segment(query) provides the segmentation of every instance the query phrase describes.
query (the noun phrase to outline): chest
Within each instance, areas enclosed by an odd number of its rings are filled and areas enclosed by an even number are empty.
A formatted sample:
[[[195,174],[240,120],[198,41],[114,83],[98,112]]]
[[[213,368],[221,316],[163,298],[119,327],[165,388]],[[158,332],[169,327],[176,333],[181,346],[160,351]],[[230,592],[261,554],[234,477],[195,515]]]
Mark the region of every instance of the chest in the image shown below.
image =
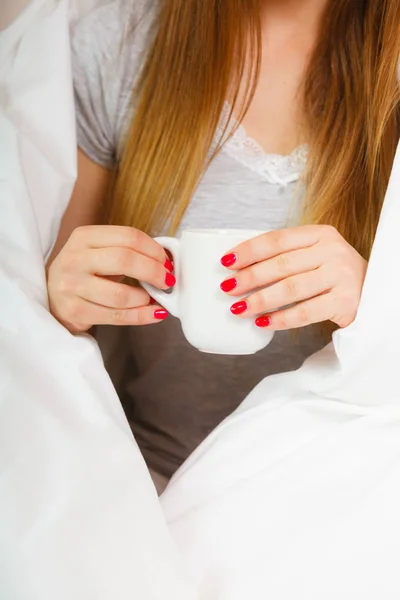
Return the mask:
[[[265,42],[263,49],[262,60],[259,80],[255,94],[249,109],[243,121],[244,126],[249,135],[257,141],[266,153],[290,154],[293,149],[306,142],[302,129],[302,87],[310,53],[298,41],[292,44],[284,39]]]
[[[295,173],[296,167],[300,170],[303,165],[304,157],[300,151],[290,156],[252,155],[234,140],[232,144],[227,146],[216,158],[207,170],[194,195],[182,222],[181,228],[209,228],[256,229],[263,230],[278,229],[297,224],[300,218],[301,203],[304,193],[304,188]],[[292,176],[293,181],[279,182],[273,178],[274,174],[288,179]],[[266,167],[270,171],[270,177],[265,171]]]

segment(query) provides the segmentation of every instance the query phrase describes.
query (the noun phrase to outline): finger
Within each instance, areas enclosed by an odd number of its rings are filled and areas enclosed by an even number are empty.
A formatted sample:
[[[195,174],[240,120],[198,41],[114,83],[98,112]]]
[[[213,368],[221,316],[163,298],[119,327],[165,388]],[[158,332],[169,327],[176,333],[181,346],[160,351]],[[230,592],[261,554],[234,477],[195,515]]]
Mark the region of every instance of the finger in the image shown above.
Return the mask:
[[[94,325],[134,326],[156,323],[166,319],[169,313],[161,307],[148,305],[139,307],[124,309],[113,309],[102,306],[80,299],[75,298],[66,310],[67,320],[77,328],[88,328]]]
[[[71,243],[74,248],[88,248],[97,249],[111,247],[121,247],[133,250],[160,262],[164,264],[168,257],[165,251],[159,243],[143,232],[137,229],[130,227],[104,225],[106,226],[87,226],[76,228],[71,236]]]
[[[303,273],[315,270],[320,267],[325,261],[325,249],[314,246],[312,247],[293,251],[282,254],[265,261],[260,262],[237,272],[233,278],[227,278],[221,285],[221,289],[234,296],[245,294],[252,290],[267,286],[292,276]]]
[[[240,305],[243,309],[241,312],[237,312],[239,309],[236,302],[231,308],[232,314],[238,314],[245,317],[249,317],[275,310],[306,300],[319,295],[327,291],[331,288],[322,268],[317,270],[288,278],[271,286],[258,291],[241,301],[241,303],[245,302],[246,306]]]
[[[146,291],[140,287],[135,287],[116,282],[97,276],[88,276],[80,278],[75,288],[72,292],[82,299],[95,304],[110,308],[123,309],[133,308],[149,304],[150,298]]]
[[[167,289],[175,284],[175,278],[162,263],[127,248],[110,248],[112,247],[85,251],[85,269],[90,273],[108,276],[118,275],[122,274],[128,277],[149,283],[160,289]]]
[[[222,264],[228,268],[237,270],[267,259],[298,249],[310,247],[316,245],[322,238],[326,239],[329,236],[338,236],[337,232],[333,227],[322,225],[310,225],[271,231],[249,240],[239,245],[226,254],[221,260]]]
[[[295,306],[258,317],[255,324],[261,328],[269,328],[275,331],[293,329],[302,327],[316,323],[323,322],[331,319],[332,310],[331,303],[328,297],[330,294],[322,294],[322,295],[305,301],[300,303]]]

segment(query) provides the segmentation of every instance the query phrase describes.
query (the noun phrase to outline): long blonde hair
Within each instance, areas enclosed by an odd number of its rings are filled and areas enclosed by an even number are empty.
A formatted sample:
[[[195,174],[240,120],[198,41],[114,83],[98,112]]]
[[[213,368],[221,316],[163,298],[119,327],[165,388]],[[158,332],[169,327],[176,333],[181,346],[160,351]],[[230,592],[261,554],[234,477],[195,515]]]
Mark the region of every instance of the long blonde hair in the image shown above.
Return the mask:
[[[177,229],[205,169],[225,101],[229,95],[233,107],[243,117],[252,99],[257,83],[261,58],[261,0],[159,0],[156,28],[134,95],[134,115],[112,196],[110,219],[111,223],[131,225],[152,234],[158,233],[168,224],[172,233]],[[398,82],[398,63],[400,51],[400,0],[330,0],[321,21],[319,37],[302,86],[304,124],[310,151],[306,176],[307,190],[304,208],[304,222],[332,224],[366,259],[370,253],[400,133],[400,94]],[[237,101],[244,77],[245,85],[244,101]],[[249,54],[252,68],[246,69]]]

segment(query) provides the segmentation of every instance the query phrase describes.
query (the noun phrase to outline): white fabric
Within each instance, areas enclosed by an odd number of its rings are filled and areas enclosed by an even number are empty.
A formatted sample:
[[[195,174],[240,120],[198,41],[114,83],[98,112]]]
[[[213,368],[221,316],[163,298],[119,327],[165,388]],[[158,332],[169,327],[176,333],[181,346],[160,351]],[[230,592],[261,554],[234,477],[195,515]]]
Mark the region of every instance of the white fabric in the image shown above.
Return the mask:
[[[308,155],[308,145],[301,145],[288,155],[266,153],[256,140],[248,135],[244,126],[236,121],[232,114],[232,107],[226,102],[224,108],[221,121],[217,131],[216,140],[224,140],[223,151],[238,162],[257,174],[270,183],[285,186],[298,181],[305,169]]]
[[[194,600],[196,595],[185,579],[178,554],[167,530],[154,487],[102,362],[97,346],[89,336],[72,336],[53,319],[48,312],[43,257],[50,249],[75,179],[76,146],[70,68],[67,2],[58,0],[35,0],[0,38],[0,392],[0,599],[5,600],[166,600]]]
[[[298,372],[269,378],[259,385],[236,413],[217,429],[179,472],[162,499],[171,532],[182,552],[183,564],[166,527],[154,489],[94,343],[90,336],[71,336],[48,314],[43,259],[52,245],[75,178],[75,142],[69,57],[66,1],[36,0],[0,38],[0,457],[0,598],[7,600],[124,600],[129,598],[189,600],[197,596],[184,575],[194,578],[202,600],[338,600],[397,600],[400,596],[398,569],[400,554],[400,405],[398,300],[400,284],[395,262],[400,218],[400,155],[396,161],[356,323],[336,335],[333,344],[309,360]]]
[[[258,386],[237,411],[212,434],[177,473],[161,500],[169,525],[200,591],[201,600],[266,600],[396,600],[400,597],[398,566],[400,558],[400,321],[399,316],[400,276],[396,266],[400,217],[400,148],[383,209],[358,315],[353,325],[335,334],[333,344],[312,357],[296,372],[267,378]]]

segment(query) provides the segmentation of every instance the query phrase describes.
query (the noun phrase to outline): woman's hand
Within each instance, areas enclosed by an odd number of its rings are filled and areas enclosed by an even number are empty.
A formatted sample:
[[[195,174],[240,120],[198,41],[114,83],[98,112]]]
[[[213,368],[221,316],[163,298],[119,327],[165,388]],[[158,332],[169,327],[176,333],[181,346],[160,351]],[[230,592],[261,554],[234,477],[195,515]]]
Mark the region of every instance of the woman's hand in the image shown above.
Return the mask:
[[[257,317],[256,324],[261,327],[269,327],[274,330],[283,330],[305,326],[314,323],[330,320],[341,327],[345,327],[352,323],[356,316],[368,263],[344,239],[333,227],[320,225],[314,226],[304,226],[265,233],[238,246],[222,258],[221,262],[225,267],[239,271],[233,277],[227,278],[221,285],[221,289],[232,296],[248,295],[245,299],[234,304],[231,308],[232,313],[244,317]]]
[[[175,279],[171,272],[173,268],[164,250],[158,243],[142,232],[129,227],[97,226],[86,226],[75,229],[65,246],[51,264],[48,273],[48,292],[51,313],[70,331],[82,332],[97,324],[128,325],[141,325],[159,322],[169,315],[159,306],[152,305],[149,295],[140,287],[131,287],[120,282],[123,276],[143,281],[162,289],[167,289],[175,284]]]

